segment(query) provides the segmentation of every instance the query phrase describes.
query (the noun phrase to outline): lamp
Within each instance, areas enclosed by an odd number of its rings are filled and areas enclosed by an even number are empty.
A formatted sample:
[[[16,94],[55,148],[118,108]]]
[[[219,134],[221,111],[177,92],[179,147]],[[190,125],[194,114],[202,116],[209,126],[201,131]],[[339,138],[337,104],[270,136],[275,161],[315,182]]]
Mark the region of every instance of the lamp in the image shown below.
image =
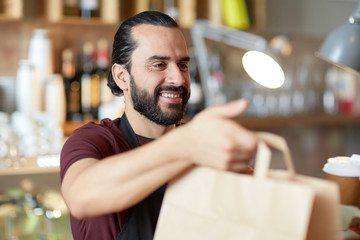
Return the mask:
[[[360,68],[360,1],[359,1],[355,10],[349,18],[348,21],[341,25],[331,32],[325,40],[319,51],[315,55],[331,63],[355,74],[359,74]]]
[[[205,39],[208,39],[248,51],[243,55],[242,62],[245,70],[250,77],[257,82],[262,85],[269,88],[278,88],[284,83],[285,77],[283,70],[280,66],[269,54],[267,41],[263,38],[257,35],[242,31],[226,27],[222,25],[215,24],[205,20],[197,20],[191,29],[191,33],[193,44],[197,59],[201,81],[204,90],[205,100],[205,104],[209,106],[217,103],[214,97],[216,93],[213,87],[209,70],[209,58],[206,46]]]

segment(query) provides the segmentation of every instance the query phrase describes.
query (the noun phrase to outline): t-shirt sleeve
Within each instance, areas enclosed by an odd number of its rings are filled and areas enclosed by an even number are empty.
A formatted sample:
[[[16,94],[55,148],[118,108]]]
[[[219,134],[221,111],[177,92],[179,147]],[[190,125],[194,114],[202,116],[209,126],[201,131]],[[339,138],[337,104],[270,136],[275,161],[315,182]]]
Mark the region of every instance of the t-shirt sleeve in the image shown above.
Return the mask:
[[[60,177],[62,181],[65,174],[68,168],[74,163],[79,160],[86,158],[94,158],[100,160],[106,157],[113,154],[117,151],[119,151],[113,148],[117,145],[114,137],[109,130],[101,125],[94,123],[89,123],[74,131],[72,135],[67,139],[63,146],[60,157]]]

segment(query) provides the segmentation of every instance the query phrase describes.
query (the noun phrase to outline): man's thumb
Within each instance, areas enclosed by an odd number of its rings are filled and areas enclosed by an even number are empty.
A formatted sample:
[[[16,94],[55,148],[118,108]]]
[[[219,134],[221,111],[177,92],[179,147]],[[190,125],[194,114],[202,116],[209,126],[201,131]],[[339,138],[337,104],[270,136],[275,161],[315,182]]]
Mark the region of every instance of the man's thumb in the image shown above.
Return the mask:
[[[227,118],[232,118],[236,117],[240,115],[246,110],[248,105],[248,101],[245,99],[239,99],[230,102],[224,105],[218,106],[215,108],[213,113],[219,116]]]

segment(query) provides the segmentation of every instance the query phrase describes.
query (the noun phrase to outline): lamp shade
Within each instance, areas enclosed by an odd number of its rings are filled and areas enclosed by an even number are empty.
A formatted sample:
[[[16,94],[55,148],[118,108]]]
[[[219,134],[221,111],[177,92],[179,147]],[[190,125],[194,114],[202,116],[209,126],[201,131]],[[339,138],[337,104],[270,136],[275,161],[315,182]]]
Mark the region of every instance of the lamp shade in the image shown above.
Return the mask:
[[[357,9],[349,19],[349,21],[338,27],[329,34],[325,40],[318,53],[316,53],[317,56],[330,62],[340,67],[350,71],[354,73],[359,74],[360,70],[360,27],[359,8],[360,4],[358,4]]]

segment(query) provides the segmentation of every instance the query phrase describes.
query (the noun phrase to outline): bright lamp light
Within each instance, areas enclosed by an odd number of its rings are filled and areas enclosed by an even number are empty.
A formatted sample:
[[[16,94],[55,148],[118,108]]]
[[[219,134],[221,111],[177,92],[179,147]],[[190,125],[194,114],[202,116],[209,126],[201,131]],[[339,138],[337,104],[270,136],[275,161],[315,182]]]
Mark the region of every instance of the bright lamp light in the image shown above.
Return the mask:
[[[274,89],[282,86],[285,80],[285,75],[282,69],[278,63],[274,59],[268,55],[262,52],[258,51],[249,51],[244,54],[242,59],[242,63],[245,70],[250,77],[255,81],[261,85],[265,86],[265,87]]]
[[[280,47],[276,45],[284,45],[282,40],[278,39],[270,46],[275,45],[275,49],[270,49],[266,40],[260,36],[250,33],[220,25],[215,24],[205,20],[197,20],[191,29],[191,33],[198,64],[200,76],[205,97],[205,104],[209,106],[217,103],[214,97],[215,93],[212,86],[213,86],[211,75],[209,71],[209,57],[205,39],[209,39],[233,47],[248,51],[243,57],[243,65],[246,72],[253,80],[262,85],[269,88],[278,88],[284,83],[285,79],[284,73],[280,65],[268,55],[262,52],[267,51],[275,54],[277,53],[273,51]]]

